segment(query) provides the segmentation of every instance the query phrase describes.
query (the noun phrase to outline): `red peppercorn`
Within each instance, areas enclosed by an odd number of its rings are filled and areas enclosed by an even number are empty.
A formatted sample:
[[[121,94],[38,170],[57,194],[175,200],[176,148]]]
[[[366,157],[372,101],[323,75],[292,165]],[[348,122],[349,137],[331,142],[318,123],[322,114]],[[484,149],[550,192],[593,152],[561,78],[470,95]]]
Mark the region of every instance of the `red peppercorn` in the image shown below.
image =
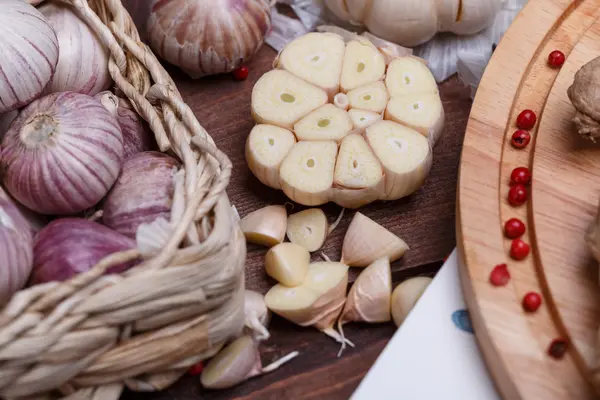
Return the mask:
[[[247,66],[243,65],[233,70],[232,74],[235,80],[241,81],[247,79],[247,78],[249,74],[249,70]]]
[[[521,239],[514,239],[511,244],[510,254],[513,259],[517,260],[521,260],[525,259],[528,255],[530,250],[530,246]]]
[[[551,67],[555,67],[556,68],[561,67],[564,63],[566,58],[564,53],[558,50],[554,50],[549,54],[548,59],[548,63]]]
[[[196,364],[189,369],[188,373],[193,376],[199,375],[202,373],[204,366],[203,362],[201,361]]]
[[[531,174],[528,168],[524,167],[518,167],[514,169],[513,170],[511,174],[511,184],[517,184],[528,185],[530,182],[531,178]]]
[[[493,270],[491,271],[489,279],[490,283],[495,286],[505,286],[509,282],[510,278],[510,274],[506,264],[500,264],[495,266]]]
[[[504,229],[506,238],[515,239],[521,236],[525,233],[526,229],[525,224],[520,220],[516,218],[511,218],[505,222]]]
[[[538,293],[534,292],[529,292],[524,296],[522,305],[526,312],[533,312],[537,311],[540,306],[541,306],[542,300],[541,296]]]
[[[517,148],[525,148],[529,143],[531,139],[529,132],[522,130],[518,130],[513,133],[511,140],[512,145]]]
[[[552,341],[548,348],[548,354],[552,357],[556,359],[562,359],[564,356],[567,350],[568,346],[568,344],[566,340],[562,338],[557,338]]]
[[[533,128],[536,122],[536,115],[532,110],[528,109],[526,109],[521,112],[517,117],[517,125],[519,129],[528,130]]]
[[[511,205],[515,206],[519,206],[525,203],[527,199],[527,190],[525,186],[521,184],[517,184],[510,187],[508,194],[508,200]]]

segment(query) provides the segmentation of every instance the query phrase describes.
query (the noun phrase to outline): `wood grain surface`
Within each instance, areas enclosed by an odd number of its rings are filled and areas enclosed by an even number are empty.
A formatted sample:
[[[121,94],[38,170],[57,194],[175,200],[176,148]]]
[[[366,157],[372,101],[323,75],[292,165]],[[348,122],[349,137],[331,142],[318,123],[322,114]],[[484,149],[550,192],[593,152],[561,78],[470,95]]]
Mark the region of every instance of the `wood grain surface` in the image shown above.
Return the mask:
[[[594,217],[600,195],[600,156],[598,147],[579,138],[571,121],[575,111],[566,94],[576,72],[583,64],[600,55],[600,0],[531,0],[502,39],[489,64],[474,103],[465,138],[459,181],[459,247],[465,266],[461,271],[463,285],[478,340],[495,381],[505,399],[539,399],[574,400],[598,398],[590,384],[590,366],[595,357],[600,309],[597,267],[584,243],[585,230]],[[528,230],[522,239],[533,247],[530,256],[521,262],[509,257],[510,240],[503,237],[503,223],[512,216],[525,220]],[[533,176],[528,203],[520,207],[512,207],[507,200],[511,170],[521,166],[529,167]],[[534,110],[538,116],[538,124],[531,132],[533,140],[526,149],[517,150],[509,143],[518,113],[525,108]],[[489,283],[489,275],[494,265],[508,263],[511,279],[507,286],[498,289]],[[555,360],[546,353],[550,344],[557,337],[567,338],[571,345],[563,361]],[[522,299],[529,290],[543,295],[543,306],[534,314],[523,312]],[[547,66],[548,53],[557,48],[567,54],[567,61],[560,70]]]
[[[166,391],[158,393],[124,393],[122,400],[245,399],[347,399],[383,349],[395,330],[393,323],[377,325],[350,324],[343,329],[358,348],[346,350],[342,358],[337,358],[338,344],[314,329],[300,328],[274,315],[270,328],[273,337],[260,349],[265,364],[296,349],[301,355],[279,370],[267,375],[253,379],[233,389],[221,391],[205,391],[201,388],[198,377],[185,376]],[[392,202],[377,202],[363,208],[359,211],[401,236],[412,248],[402,260],[393,264],[393,277],[396,284],[410,276],[425,275],[432,276],[455,245],[455,227],[456,185],[459,159],[464,132],[471,105],[468,91],[455,77],[440,86],[446,117],[446,128],[434,151],[434,161],[432,171],[425,184],[418,192],[408,198]],[[220,76],[194,81],[187,78],[174,68],[170,69],[184,98],[192,108],[199,120],[216,141],[218,147],[230,157],[235,167],[228,194],[242,216],[268,204],[283,204],[288,201],[282,193],[265,187],[247,170],[244,154],[245,139],[254,124],[250,114],[250,98],[253,85],[260,76],[271,68],[272,61],[276,54],[272,49],[265,46],[249,65],[251,75],[245,82],[235,82],[228,76]],[[249,244],[246,274],[247,287],[265,293],[273,283],[266,276],[263,265],[265,249]],[[331,259],[339,259],[343,237],[354,212],[347,212],[340,225],[327,240],[323,250]],[[332,221],[341,209],[337,206],[329,204],[323,208]],[[293,210],[303,209],[296,205]]]

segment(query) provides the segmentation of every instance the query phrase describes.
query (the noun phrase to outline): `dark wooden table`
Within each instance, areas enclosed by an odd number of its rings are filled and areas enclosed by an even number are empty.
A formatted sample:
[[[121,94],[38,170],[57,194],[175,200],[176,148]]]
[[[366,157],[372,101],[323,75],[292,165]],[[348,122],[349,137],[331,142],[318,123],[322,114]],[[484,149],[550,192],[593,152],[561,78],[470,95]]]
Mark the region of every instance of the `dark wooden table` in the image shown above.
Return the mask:
[[[356,348],[346,350],[342,357],[337,358],[338,344],[315,329],[298,327],[274,315],[270,328],[273,337],[262,346],[261,353],[265,364],[294,350],[301,352],[298,357],[275,372],[252,379],[230,390],[206,391],[201,388],[198,377],[186,376],[167,390],[159,393],[124,393],[122,400],[253,399],[261,400],[274,399],[347,399],[355,389],[394,333],[396,327],[391,323],[375,325],[351,324],[344,328],[346,335],[356,344]],[[455,247],[455,205],[457,176],[462,142],[471,103],[468,92],[454,76],[439,87],[446,114],[446,130],[435,148],[433,168],[425,184],[418,192],[407,198],[391,202],[379,202],[363,207],[360,211],[403,238],[411,248],[401,260],[393,264],[393,280],[397,283],[411,276],[435,274],[444,259]],[[184,98],[192,108],[199,120],[233,162],[234,170],[228,193],[241,216],[268,204],[282,204],[288,201],[282,193],[262,186],[246,167],[244,149],[246,137],[254,124],[250,114],[250,100],[252,88],[258,78],[269,69],[276,52],[265,46],[249,65],[250,75],[245,82],[235,82],[229,75],[193,81],[174,69],[170,69]],[[263,266],[264,249],[249,244],[246,271],[247,287],[265,293],[274,282],[267,278]],[[343,237],[354,212],[347,212],[341,224],[328,239],[323,250],[332,259],[339,259]],[[339,212],[340,207],[329,204],[323,207],[332,221]],[[356,277],[353,270],[350,281]]]

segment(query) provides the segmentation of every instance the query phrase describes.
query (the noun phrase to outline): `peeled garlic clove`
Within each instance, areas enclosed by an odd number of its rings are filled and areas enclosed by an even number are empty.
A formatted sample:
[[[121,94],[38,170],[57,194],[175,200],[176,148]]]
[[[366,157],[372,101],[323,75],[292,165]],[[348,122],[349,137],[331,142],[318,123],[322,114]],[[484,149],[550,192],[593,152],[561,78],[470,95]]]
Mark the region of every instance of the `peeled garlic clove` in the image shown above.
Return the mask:
[[[359,109],[371,111],[377,113],[382,113],[385,109],[389,98],[385,84],[381,81],[378,81],[352,90],[347,93],[351,109]]]
[[[345,188],[352,189],[374,188],[383,182],[383,170],[379,161],[363,137],[359,135],[353,134],[346,137],[341,143],[337,159],[334,177],[334,183]]]
[[[385,174],[385,186],[383,200],[395,200],[413,193],[422,185],[431,168],[432,162],[432,150],[428,139],[414,130],[390,121],[380,121],[366,128],[366,139],[375,154],[383,166]]]
[[[280,243],[269,250],[265,257],[265,269],[267,274],[282,284],[289,287],[294,287],[300,285],[305,279],[310,261],[310,255],[307,249],[299,245],[292,243]]]
[[[284,69],[312,84],[326,91],[330,99],[339,91],[340,77],[345,50],[345,44],[343,39],[338,35],[331,33],[321,33],[311,32],[289,43],[282,51],[275,62],[275,67]]]
[[[385,114],[385,119],[393,121],[409,127],[417,131],[426,137],[433,147],[443,130],[445,117],[442,103],[438,93],[414,93],[407,95],[393,97],[389,102]]]
[[[311,208],[288,216],[287,229],[287,236],[290,241],[305,248],[310,252],[316,251],[322,247],[328,234],[329,225],[325,214],[321,209],[315,208]]]
[[[408,245],[400,238],[374,221],[359,212],[356,212],[345,235],[342,247],[342,262],[350,266],[359,267],[363,267],[368,265],[383,257],[389,258],[389,262],[393,262],[403,256],[405,252],[409,249]]]
[[[254,127],[247,138],[245,150],[246,161],[250,169],[253,173],[263,184],[276,189],[281,189],[279,178],[279,169],[281,164],[296,142],[296,138],[292,132],[286,129],[271,125],[259,124]]]
[[[400,326],[401,324],[408,315],[431,282],[433,280],[428,277],[414,277],[406,280],[399,284],[393,291],[391,301],[391,310],[393,319],[396,326]]]
[[[278,126],[288,129],[292,129],[293,125],[304,116],[310,112],[327,103],[329,97],[325,91],[284,70],[273,70],[266,73],[258,80],[253,89],[251,98],[252,114],[257,123],[264,123]]]
[[[348,111],[348,112],[353,124],[353,129],[352,133],[362,134],[368,126],[382,119],[382,115],[371,111],[362,110],[358,109],[352,109]]]
[[[396,59],[392,61],[388,67],[385,82],[389,95],[392,97],[414,93],[437,93],[438,89],[437,84],[431,72],[427,66],[424,60],[410,56]]]
[[[270,321],[270,314],[263,297],[260,293],[246,289],[245,292],[244,302],[245,318],[245,326],[255,338],[257,340],[266,340],[271,336],[267,328]]]
[[[367,39],[361,38],[359,39],[350,41],[346,46],[340,82],[342,92],[347,92],[351,90],[383,79],[386,65],[383,55]]]
[[[326,104],[305,116],[294,125],[294,131],[298,140],[330,140],[339,141],[350,132],[353,126],[350,118],[347,112],[339,108],[332,104]]]
[[[279,243],[283,242],[285,235],[287,223],[287,213],[284,206],[276,205],[265,207],[255,211],[244,217],[240,222],[240,226],[248,242],[270,247],[274,246]]]
[[[334,105],[339,108],[345,111],[347,111],[350,105],[349,100],[346,94],[342,93],[339,93],[334,96]]]
[[[335,164],[338,148],[336,143],[331,141],[307,141],[296,143],[280,167],[280,180],[283,191],[289,198],[303,205],[314,206],[323,204],[329,201],[334,175]]]

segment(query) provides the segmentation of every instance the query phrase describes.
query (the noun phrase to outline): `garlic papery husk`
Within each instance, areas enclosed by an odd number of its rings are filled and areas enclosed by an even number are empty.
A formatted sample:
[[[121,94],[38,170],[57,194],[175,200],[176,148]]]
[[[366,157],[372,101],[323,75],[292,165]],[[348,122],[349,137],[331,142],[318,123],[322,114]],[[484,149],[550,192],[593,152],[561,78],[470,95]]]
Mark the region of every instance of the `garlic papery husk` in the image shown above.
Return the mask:
[[[20,213],[16,205],[0,187],[0,307],[9,301],[14,293],[23,287],[26,283],[28,279],[32,268],[33,256],[33,249],[32,234],[28,224],[24,217]]]
[[[118,232],[131,238],[135,238],[138,227],[144,223],[150,223],[160,218],[170,220],[172,202],[174,191],[174,176],[179,165],[178,161],[168,155],[158,152],[142,152],[131,157],[124,162],[121,174],[105,199],[103,207],[103,223]]]
[[[52,281],[64,281],[78,274],[89,270],[105,257],[116,252],[135,249],[136,245],[135,241],[100,224],[81,218],[62,218],[52,222],[39,232],[34,241],[34,264],[30,283],[35,284]],[[135,262],[131,261],[113,266],[106,271],[106,273],[119,273],[132,266]]]
[[[60,2],[53,1],[42,4],[38,9],[46,18],[56,33],[59,46],[59,57],[54,76],[44,90],[44,93],[71,91],[93,96],[99,92],[110,87],[112,80],[108,70],[109,55],[108,50],[94,31],[76,14],[75,10],[71,5]]]
[[[246,289],[244,298],[245,326],[251,335],[258,341],[266,340],[271,336],[267,328],[270,321],[270,312],[266,305],[263,295],[254,291]]]
[[[363,267],[368,265],[383,257],[387,257],[392,262],[402,257],[409,248],[407,244],[400,238],[371,219],[359,212],[356,212],[346,232],[342,247],[342,262],[350,266]]]
[[[157,54],[172,64],[176,65],[193,78],[231,71],[250,59],[262,45],[271,26],[270,5],[269,0],[213,0],[209,2],[204,0],[167,0],[154,3],[148,21],[148,34],[151,46]]]
[[[59,56],[59,45],[55,32],[42,14],[32,6],[21,0],[2,0],[0,16],[0,72],[0,114],[16,109],[29,103],[40,95],[54,74]]]
[[[287,224],[287,212],[284,206],[278,205],[272,205],[254,211],[244,217],[239,223],[247,241],[251,243],[262,245],[268,247],[272,247],[284,241]]]
[[[95,205],[105,196],[118,177],[123,157],[123,139],[116,119],[98,101],[87,95],[71,92],[52,93],[33,102],[20,112],[3,139],[0,156],[0,168],[3,172],[3,181],[10,194],[27,207],[42,214],[71,214],[83,211]]]
[[[391,301],[391,311],[394,322],[399,327],[401,324],[408,315],[424,292],[433,280],[428,277],[414,277],[406,280],[399,284],[393,291]]]
[[[234,341],[226,347],[221,350],[206,366],[202,371],[201,382],[204,388],[211,389],[224,389],[232,387],[246,380],[259,375],[273,371],[292,359],[296,357],[299,353],[295,351],[263,368],[258,347],[258,342],[249,336],[244,335]]]

